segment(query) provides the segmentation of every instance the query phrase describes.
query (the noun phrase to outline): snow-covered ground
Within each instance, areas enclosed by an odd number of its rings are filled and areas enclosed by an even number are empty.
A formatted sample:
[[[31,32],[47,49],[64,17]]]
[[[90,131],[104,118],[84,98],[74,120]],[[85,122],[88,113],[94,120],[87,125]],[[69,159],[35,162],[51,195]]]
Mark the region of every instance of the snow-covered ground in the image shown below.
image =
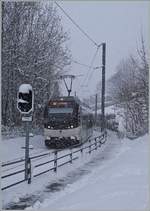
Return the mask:
[[[98,150],[86,155],[70,164],[62,167],[58,170],[57,174],[53,172],[40,176],[32,181],[31,185],[24,183],[6,190],[2,192],[3,202],[3,207],[14,209],[20,208],[32,209],[45,208],[54,210],[55,209],[72,209],[76,210],[87,209],[99,209],[97,210],[109,209],[114,210],[119,209],[138,209],[140,210],[148,207],[149,192],[148,179],[148,134],[135,140],[121,139],[120,141],[114,133],[109,133],[108,139],[105,145],[104,145]],[[13,158],[20,157],[20,155],[24,156],[22,149],[23,139],[20,137],[20,142],[15,140],[17,143],[13,145],[13,140],[4,140],[2,145],[4,148],[3,157],[4,157],[3,161],[9,160]],[[33,137],[31,142],[34,147],[34,153],[45,149],[45,147],[41,141],[41,137]],[[12,146],[9,148],[11,142]],[[11,150],[11,156],[9,153]]]
[[[70,165],[66,166],[60,170],[57,174],[53,172],[49,172],[39,177],[39,179],[33,178],[32,181],[31,185],[27,185],[26,182],[20,184],[3,191],[3,201],[4,205],[5,205],[10,202],[15,200],[15,202],[19,195],[19,197],[23,197],[27,194],[32,194],[35,192],[37,193],[39,190],[44,189],[47,184],[52,181],[52,183],[55,179],[60,178],[65,175],[70,171],[79,166],[80,166],[82,159],[82,163],[87,162],[93,156],[88,156],[88,153],[84,153],[84,159],[80,156],[81,159],[78,159],[78,162],[74,163],[76,164],[71,166]],[[23,158],[24,156],[24,149],[22,149],[22,146],[24,146],[25,139],[21,137],[20,138],[3,140],[2,142],[3,154],[2,152],[3,160],[2,158],[3,163],[7,163],[7,161],[15,160],[21,157]],[[32,175],[34,175],[39,172],[34,169],[34,165],[40,162],[40,163],[49,160],[53,159],[54,155],[52,152],[54,150],[50,150],[44,146],[44,140],[42,136],[36,136],[30,140],[30,144],[32,144],[33,148],[34,149],[30,150],[30,155],[36,155],[40,153],[38,152],[50,152],[48,156],[42,157],[39,161],[39,157],[37,160],[36,158],[34,162],[30,162],[33,163],[32,168]],[[13,177],[3,179],[1,183],[3,188],[4,187],[18,181],[22,180],[24,177],[24,173],[22,173],[18,175],[14,175]],[[23,163],[19,164],[16,164],[11,167],[11,166],[6,167],[8,166],[2,168],[2,175],[8,174],[18,170],[20,170],[24,167]],[[66,149],[61,152],[59,152],[59,156],[66,154],[71,151]],[[50,167],[48,163],[47,165],[42,166],[43,170]],[[93,137],[99,135],[99,132],[94,131]],[[104,146],[100,148],[102,151],[105,146]],[[77,148],[73,149],[77,151]],[[62,160],[60,160],[61,164]]]
[[[139,210],[148,208],[149,193],[148,178],[148,136],[145,136],[134,141],[124,139],[122,144],[120,150],[114,151],[109,150],[109,146],[103,155],[103,160],[102,162],[100,154],[95,161],[97,165],[93,167],[92,171],[74,184],[70,185],[63,191],[50,199],[45,200],[41,207],[54,209],[75,210],[79,209],[80,210],[84,209],[86,210],[91,209],[89,210],[97,209],[124,210],[130,209],[131,210],[136,209],[140,209]],[[89,169],[89,166],[87,166],[83,169]]]
[[[1,148],[2,146],[1,154],[1,158],[2,162],[4,162],[17,159],[18,158],[24,158],[25,150],[24,148],[25,144],[25,137],[19,137],[15,138],[7,139],[1,141]],[[31,149],[30,151],[30,155],[34,155],[33,154],[42,152],[48,150],[45,146],[44,141],[44,140],[43,136],[39,135],[38,136],[30,137],[30,145]]]

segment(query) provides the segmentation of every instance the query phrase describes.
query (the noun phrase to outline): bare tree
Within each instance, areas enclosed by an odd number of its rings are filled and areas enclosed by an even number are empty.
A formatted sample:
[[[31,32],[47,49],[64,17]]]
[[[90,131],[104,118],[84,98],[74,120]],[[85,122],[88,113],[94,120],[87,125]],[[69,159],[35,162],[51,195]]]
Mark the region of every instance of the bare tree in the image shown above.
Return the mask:
[[[121,61],[117,68],[117,72],[116,73],[109,81],[111,89],[110,88],[109,94],[116,105],[120,105],[119,106],[124,108],[124,112],[125,126],[128,134],[132,134],[132,136],[137,136],[146,132],[148,132],[148,112],[149,108],[148,99],[148,74],[149,70],[148,61],[146,56],[146,52],[143,37],[141,37],[141,46],[139,51],[139,49],[137,50],[138,54],[137,59],[136,57],[131,55],[128,59],[124,60]]]

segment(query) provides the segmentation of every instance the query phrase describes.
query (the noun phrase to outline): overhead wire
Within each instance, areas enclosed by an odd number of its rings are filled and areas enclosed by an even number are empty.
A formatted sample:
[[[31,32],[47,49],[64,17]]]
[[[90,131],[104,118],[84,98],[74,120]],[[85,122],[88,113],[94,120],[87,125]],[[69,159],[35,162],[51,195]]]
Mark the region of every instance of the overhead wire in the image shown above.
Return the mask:
[[[90,66],[86,64],[81,63],[75,60],[72,60],[72,62],[74,62],[76,64],[86,67],[90,68]]]
[[[87,81],[86,85],[88,83],[87,78],[89,81],[89,74],[91,70],[93,67],[94,61],[98,52],[100,46],[98,46],[94,55],[89,66],[89,69],[87,73],[86,77],[83,81],[81,85],[82,87],[84,85],[86,81]],[[93,72],[92,71],[92,73],[93,73]]]
[[[88,78],[87,84],[88,82],[90,77],[89,76],[89,74],[91,70],[93,67],[94,61],[99,49],[102,44],[101,42],[101,44],[97,44],[83,29],[79,26],[80,25],[76,23],[70,16],[58,3],[59,2],[54,1],[54,2],[59,8],[66,16],[80,31],[80,33],[81,31],[83,35],[87,37],[89,41],[91,41],[94,45],[95,46],[97,47],[96,51],[91,61],[91,63],[92,64],[88,65],[75,61],[74,59],[73,62],[75,63],[89,68],[86,78],[83,80],[82,84],[79,85],[78,88],[82,86],[86,81]],[[93,73],[93,72],[90,75],[91,77]]]
[[[84,35],[96,46],[98,47],[99,46],[86,32],[74,21],[62,7],[55,1],[55,3],[60,9],[69,19]]]
[[[87,84],[86,82],[87,85],[89,81],[92,77],[94,73],[94,70],[99,69],[97,68],[101,68],[99,67],[98,67],[94,69],[93,67],[93,72],[92,70],[87,80]]]

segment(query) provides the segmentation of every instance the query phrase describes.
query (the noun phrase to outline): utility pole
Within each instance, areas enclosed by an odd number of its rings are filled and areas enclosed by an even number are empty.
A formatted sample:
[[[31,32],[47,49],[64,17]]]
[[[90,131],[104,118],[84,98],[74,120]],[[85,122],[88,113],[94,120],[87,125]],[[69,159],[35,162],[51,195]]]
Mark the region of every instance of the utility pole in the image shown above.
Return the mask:
[[[101,125],[101,132],[103,132],[105,128],[105,71],[106,55],[106,43],[102,43],[102,85],[101,100],[101,113],[102,117],[101,122],[102,120]]]
[[[95,126],[96,128],[97,120],[97,93],[95,96]]]

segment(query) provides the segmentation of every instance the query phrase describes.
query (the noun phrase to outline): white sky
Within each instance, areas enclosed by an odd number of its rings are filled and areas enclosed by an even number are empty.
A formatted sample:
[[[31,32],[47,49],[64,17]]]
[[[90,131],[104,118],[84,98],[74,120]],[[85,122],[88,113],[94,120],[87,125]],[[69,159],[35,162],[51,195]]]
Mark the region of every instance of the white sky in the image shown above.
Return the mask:
[[[59,1],[58,3],[62,6],[64,10],[68,13],[93,40],[98,43],[106,42],[106,79],[110,78],[115,71],[116,66],[117,66],[121,59],[128,57],[131,53],[135,53],[137,45],[140,43],[140,34],[142,30],[146,44],[148,44],[148,23],[149,9],[150,9],[148,1],[80,1]],[[85,64],[90,65],[93,56],[96,50],[96,48],[91,41],[88,40],[76,27],[62,12],[58,7],[58,11],[62,19],[62,23],[65,31],[68,31],[70,34],[70,40],[67,44],[72,54],[73,59]],[[73,84],[73,90],[72,95],[77,90],[77,95],[81,98],[87,96],[92,95],[96,93],[96,85],[99,81],[101,77],[101,70],[90,70],[94,72],[92,75],[91,71],[87,76],[88,68],[73,63],[68,74],[72,74],[76,75],[85,74],[83,76],[76,78]],[[94,66],[101,66],[101,50],[100,50],[95,60]],[[80,85],[85,85],[88,84],[88,87],[84,88]],[[62,94],[66,94],[65,90]],[[64,91],[65,89],[63,85]]]

